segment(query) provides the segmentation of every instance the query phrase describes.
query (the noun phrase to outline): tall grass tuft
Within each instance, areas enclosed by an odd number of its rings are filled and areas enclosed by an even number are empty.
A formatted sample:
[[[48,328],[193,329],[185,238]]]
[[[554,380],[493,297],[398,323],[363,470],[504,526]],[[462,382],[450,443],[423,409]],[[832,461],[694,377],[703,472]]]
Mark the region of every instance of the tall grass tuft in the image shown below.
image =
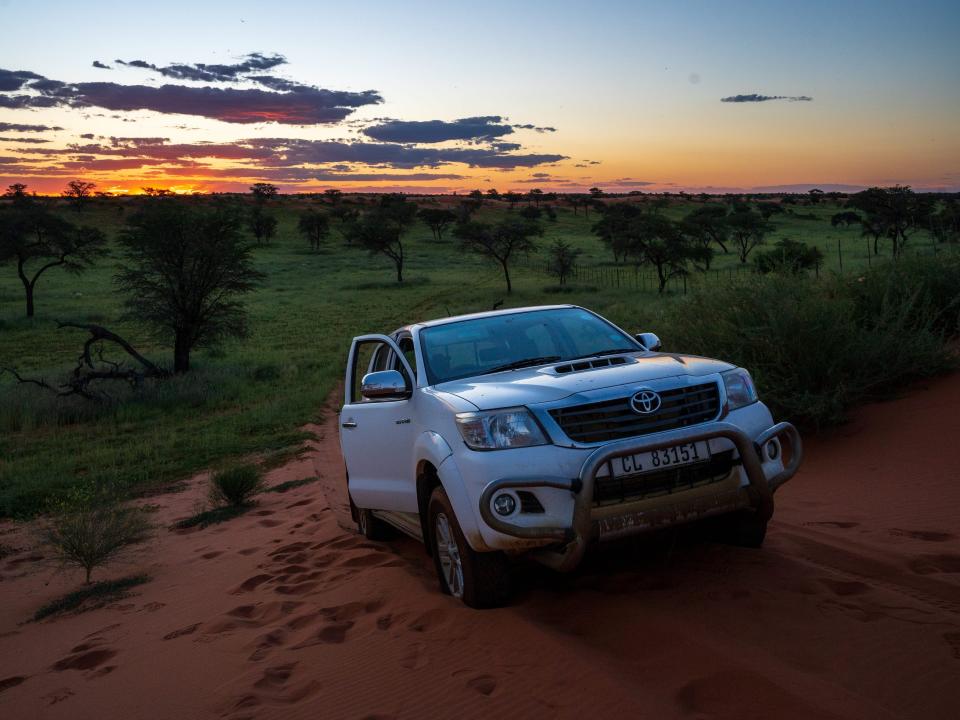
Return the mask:
[[[247,464],[235,466],[215,473],[210,479],[209,499],[214,506],[223,506],[240,507],[250,504],[252,497],[266,489],[265,483],[260,469],[254,465]]]

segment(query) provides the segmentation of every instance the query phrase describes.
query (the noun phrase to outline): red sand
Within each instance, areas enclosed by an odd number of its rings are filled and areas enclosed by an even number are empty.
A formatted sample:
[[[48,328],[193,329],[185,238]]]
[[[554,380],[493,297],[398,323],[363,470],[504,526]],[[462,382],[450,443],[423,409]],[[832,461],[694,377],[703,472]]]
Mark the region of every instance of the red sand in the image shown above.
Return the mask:
[[[14,720],[40,718],[384,718],[593,717],[600,713],[647,718],[956,718],[960,701],[960,505],[960,375],[953,375],[894,402],[870,406],[832,437],[809,443],[807,464],[777,496],[778,512],[762,552],[733,548],[693,539],[690,531],[620,546],[594,558],[574,576],[558,576],[536,567],[520,566],[518,597],[511,608],[477,613],[438,593],[431,564],[414,541],[371,544],[338,524],[346,522],[333,416],[309,456],[271,474],[272,483],[318,474],[322,481],[282,494],[266,494],[252,513],[218,526],[178,533],[165,530],[125,565],[100,572],[100,578],[144,570],[155,578],[130,596],[98,610],[22,625],[42,603],[78,586],[78,572],[57,573],[30,549],[0,560],[0,718]],[[161,526],[192,513],[204,493],[204,478],[197,478],[184,493],[154,497]],[[0,541],[15,546],[29,542],[23,528],[0,524]]]

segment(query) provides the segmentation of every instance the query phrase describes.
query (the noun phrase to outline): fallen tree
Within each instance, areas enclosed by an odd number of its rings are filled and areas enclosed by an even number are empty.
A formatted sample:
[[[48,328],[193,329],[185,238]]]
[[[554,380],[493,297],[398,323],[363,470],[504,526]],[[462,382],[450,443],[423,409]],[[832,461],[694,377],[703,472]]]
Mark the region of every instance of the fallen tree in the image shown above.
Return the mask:
[[[99,325],[86,323],[57,322],[58,329],[70,328],[88,331],[89,336],[84,343],[73,371],[60,383],[51,383],[43,378],[23,377],[17,369],[9,367],[0,368],[0,372],[7,372],[21,384],[32,384],[55,393],[59,397],[77,395],[89,400],[100,401],[110,399],[110,395],[96,385],[106,381],[124,381],[136,388],[148,379],[161,379],[171,376],[169,371],[156,365],[146,358],[122,337]],[[106,342],[124,351],[127,360],[115,361],[105,357]]]

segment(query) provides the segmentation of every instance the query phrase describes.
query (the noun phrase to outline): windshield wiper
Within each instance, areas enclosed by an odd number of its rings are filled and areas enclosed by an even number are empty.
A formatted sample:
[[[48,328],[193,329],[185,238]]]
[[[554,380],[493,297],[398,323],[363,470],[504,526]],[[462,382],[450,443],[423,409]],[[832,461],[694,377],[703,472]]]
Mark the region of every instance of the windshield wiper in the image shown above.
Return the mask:
[[[640,352],[642,348],[618,348],[614,349],[610,349],[584,355],[571,359],[576,360],[594,357],[598,357],[631,352]]]
[[[494,373],[504,371],[523,368],[556,361],[562,358],[554,354],[553,356],[547,356],[523,359],[495,367],[480,373],[481,375]]]

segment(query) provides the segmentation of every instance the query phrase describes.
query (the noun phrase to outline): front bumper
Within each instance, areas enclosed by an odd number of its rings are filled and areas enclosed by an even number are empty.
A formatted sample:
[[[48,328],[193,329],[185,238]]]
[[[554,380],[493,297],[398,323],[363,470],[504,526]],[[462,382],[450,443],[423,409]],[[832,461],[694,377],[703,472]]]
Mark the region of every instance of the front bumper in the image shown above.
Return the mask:
[[[512,537],[536,541],[554,540],[562,549],[543,554],[542,561],[560,570],[572,569],[578,564],[588,544],[602,535],[606,537],[629,535],[749,507],[767,519],[773,514],[773,492],[796,473],[803,457],[802,442],[794,425],[784,422],[778,423],[751,439],[741,428],[726,422],[719,421],[668,431],[645,437],[621,440],[601,446],[588,456],[576,478],[505,478],[488,483],[480,496],[479,509],[483,521],[494,530]],[[735,445],[748,485],[696,493],[681,493],[654,501],[628,502],[613,506],[593,507],[594,485],[599,470],[613,458],[663,447],[716,438],[725,438]],[[548,525],[519,525],[495,514],[491,508],[491,501],[496,492],[508,489],[526,489],[545,487],[571,491],[574,497],[572,521],[568,526]],[[787,454],[783,469],[769,478],[764,471],[760,455],[763,445],[775,438],[785,447]]]

